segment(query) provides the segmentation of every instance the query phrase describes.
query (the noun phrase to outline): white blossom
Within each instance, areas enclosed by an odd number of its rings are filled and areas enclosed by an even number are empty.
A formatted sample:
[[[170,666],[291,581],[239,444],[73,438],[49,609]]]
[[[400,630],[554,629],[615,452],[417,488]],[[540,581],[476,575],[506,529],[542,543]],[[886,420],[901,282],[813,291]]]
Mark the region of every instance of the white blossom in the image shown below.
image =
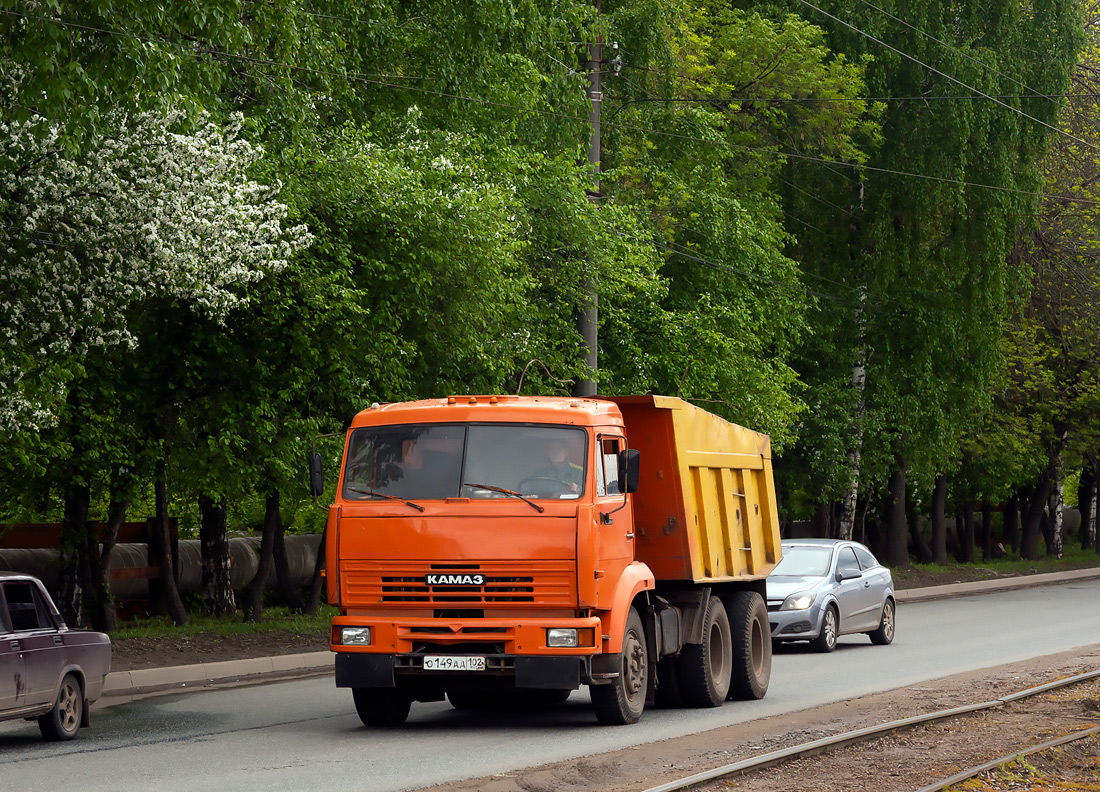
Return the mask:
[[[114,119],[115,133],[78,157],[66,153],[59,130],[40,121],[0,123],[0,432],[37,428],[50,418],[28,393],[16,349],[34,358],[78,353],[94,345],[136,343],[125,323],[125,309],[152,297],[174,297],[219,320],[244,300],[238,287],[285,268],[289,257],[312,240],[304,226],[283,227],[287,207],[276,200],[281,185],[262,185],[248,178],[247,171],[262,155],[262,150],[239,137],[242,120],[238,116],[224,126],[204,117],[191,133],[181,132],[181,115],[148,114]]]

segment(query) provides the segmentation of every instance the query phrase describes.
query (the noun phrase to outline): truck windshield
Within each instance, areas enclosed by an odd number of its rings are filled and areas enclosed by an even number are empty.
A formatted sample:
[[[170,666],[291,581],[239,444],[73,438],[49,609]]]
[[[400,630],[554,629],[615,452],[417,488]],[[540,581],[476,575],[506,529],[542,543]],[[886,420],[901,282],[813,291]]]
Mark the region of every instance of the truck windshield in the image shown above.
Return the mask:
[[[587,438],[582,429],[512,424],[425,424],[372,427],[354,430],[349,444],[343,486],[343,498],[354,501],[389,496],[415,501],[461,497],[480,499],[509,498],[516,494],[535,499],[577,499],[584,493],[586,478]]]

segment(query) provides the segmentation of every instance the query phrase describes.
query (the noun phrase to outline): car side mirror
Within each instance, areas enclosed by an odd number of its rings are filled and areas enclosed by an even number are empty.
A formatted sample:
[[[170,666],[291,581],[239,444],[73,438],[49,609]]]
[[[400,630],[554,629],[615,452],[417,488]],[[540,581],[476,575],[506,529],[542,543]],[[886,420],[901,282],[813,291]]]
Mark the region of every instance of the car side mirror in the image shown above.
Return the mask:
[[[617,460],[618,466],[618,489],[620,493],[633,493],[638,490],[640,478],[640,452],[635,449],[627,449],[619,452]]]
[[[837,570],[835,577],[836,582],[840,583],[846,580],[857,579],[862,577],[862,572],[855,570],[844,572]]]
[[[314,452],[309,455],[309,482],[310,492],[313,497],[319,497],[323,494],[324,486],[324,478],[321,454],[317,452]]]

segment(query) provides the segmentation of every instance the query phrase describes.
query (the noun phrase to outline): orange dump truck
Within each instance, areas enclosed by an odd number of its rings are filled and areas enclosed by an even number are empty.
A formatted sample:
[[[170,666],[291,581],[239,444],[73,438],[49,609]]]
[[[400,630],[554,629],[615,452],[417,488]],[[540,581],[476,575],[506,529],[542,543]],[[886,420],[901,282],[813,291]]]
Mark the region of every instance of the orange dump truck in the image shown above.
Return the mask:
[[[712,707],[729,698],[761,698],[768,688],[772,658],[764,580],[781,555],[768,437],[725,421],[680,399],[653,396],[577,398],[498,396],[457,397],[373,406],[357,415],[348,432],[338,488],[327,522],[326,563],[329,601],[339,607],[330,632],[337,686],[351,688],[357,712],[367,726],[404,723],[414,702],[449,700],[457,708],[485,707],[506,702],[550,705],[586,684],[599,722],[621,724],[637,721],[647,703]],[[312,458],[311,488],[321,490],[319,457]]]

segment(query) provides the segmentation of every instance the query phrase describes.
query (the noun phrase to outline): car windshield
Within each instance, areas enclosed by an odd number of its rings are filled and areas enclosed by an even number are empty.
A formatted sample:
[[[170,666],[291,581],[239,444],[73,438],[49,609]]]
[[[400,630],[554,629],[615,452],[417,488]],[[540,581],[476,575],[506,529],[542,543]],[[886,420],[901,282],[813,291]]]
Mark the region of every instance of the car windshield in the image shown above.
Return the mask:
[[[584,430],[571,428],[510,424],[423,424],[362,428],[354,431],[349,443],[343,485],[344,499],[396,498],[412,501],[460,497],[491,499],[518,497],[541,499],[575,499],[583,495],[586,477],[587,442]]]
[[[782,546],[783,556],[772,572],[772,576],[789,576],[822,577],[828,574],[832,550],[828,547],[818,546],[795,546]]]

